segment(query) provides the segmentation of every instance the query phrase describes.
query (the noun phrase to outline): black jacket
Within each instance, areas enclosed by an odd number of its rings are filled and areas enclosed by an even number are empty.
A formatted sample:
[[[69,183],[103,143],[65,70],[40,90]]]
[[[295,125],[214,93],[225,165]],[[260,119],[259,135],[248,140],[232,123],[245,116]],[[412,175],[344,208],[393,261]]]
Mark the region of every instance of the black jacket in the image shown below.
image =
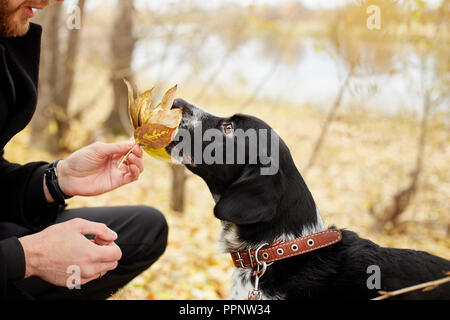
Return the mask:
[[[36,162],[23,165],[11,163],[4,159],[3,149],[10,139],[28,125],[36,109],[41,36],[42,30],[40,26],[32,24],[29,31],[24,37],[10,38],[0,37],[0,297],[5,297],[7,285],[15,280],[23,279],[25,272],[25,260],[22,246],[16,237],[11,235],[11,230],[5,222],[13,223],[24,227],[32,231],[37,231],[53,222],[60,207],[56,205],[47,205],[43,189],[43,176],[48,164],[44,162]]]

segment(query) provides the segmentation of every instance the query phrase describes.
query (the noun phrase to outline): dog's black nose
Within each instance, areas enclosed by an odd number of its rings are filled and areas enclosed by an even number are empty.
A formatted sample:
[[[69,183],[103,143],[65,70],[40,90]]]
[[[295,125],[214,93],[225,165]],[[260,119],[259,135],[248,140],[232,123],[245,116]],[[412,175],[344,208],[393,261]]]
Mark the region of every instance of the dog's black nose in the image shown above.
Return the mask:
[[[187,105],[189,104],[184,100],[180,98],[176,98],[178,99],[175,99],[171,108],[172,109],[182,109]]]

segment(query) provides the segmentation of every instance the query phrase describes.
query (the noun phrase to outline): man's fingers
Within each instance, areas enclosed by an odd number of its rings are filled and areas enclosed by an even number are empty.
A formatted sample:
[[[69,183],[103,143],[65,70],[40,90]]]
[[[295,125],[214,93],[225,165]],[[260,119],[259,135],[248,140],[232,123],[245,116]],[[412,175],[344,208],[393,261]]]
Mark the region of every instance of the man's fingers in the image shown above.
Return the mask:
[[[128,172],[124,175],[124,182],[125,184],[130,183],[137,180],[139,178],[140,172],[139,167],[133,164],[131,164],[127,167],[129,168]]]
[[[94,244],[102,246],[108,245],[113,241],[107,241],[101,238],[100,236],[96,235],[94,239],[92,241]]]
[[[107,263],[116,262],[121,259],[122,255],[122,253],[119,247],[113,242],[112,242],[107,245],[101,246],[96,246],[95,250],[96,254],[95,253],[96,261],[99,262],[105,262]]]
[[[103,263],[100,265],[102,276],[105,274],[106,274],[106,272],[116,269],[118,265],[118,263],[116,260],[115,262]]]
[[[142,158],[143,154],[143,150],[141,146],[140,145],[136,145],[136,146],[133,150],[133,154],[137,156],[138,158]]]
[[[133,182],[137,180],[139,176],[139,169],[135,166],[133,164],[134,169],[131,169],[130,167],[130,171],[123,176],[123,185],[125,185]]]
[[[144,167],[142,158],[139,158],[133,154],[132,153],[129,157],[128,162],[129,160],[129,165],[133,165],[137,166],[141,174],[144,170]]]
[[[134,141],[130,140],[121,142],[113,143],[108,143],[110,144],[98,142],[93,144],[94,148],[101,154],[107,155],[108,156],[116,154],[124,155],[135,145]],[[133,151],[134,153],[134,148]]]
[[[108,144],[105,144],[104,148],[108,153],[109,154],[113,154],[115,153],[123,155],[124,155],[131,150],[130,149],[134,146],[132,153],[133,154],[139,158],[142,158],[143,154],[143,152],[142,147],[136,144],[133,138],[131,140],[120,142]]]
[[[116,269],[118,265],[118,264],[117,260],[116,262],[112,262],[102,263],[97,264],[94,272],[90,272],[90,274],[83,276],[85,277],[82,276],[80,285],[83,285],[94,280],[100,279],[102,277],[109,271]]]
[[[93,235],[97,236],[108,243],[117,239],[117,234],[112,230],[108,228],[105,224],[101,223],[93,222],[79,218],[77,218],[72,220],[72,222],[77,228],[80,233],[84,235]]]

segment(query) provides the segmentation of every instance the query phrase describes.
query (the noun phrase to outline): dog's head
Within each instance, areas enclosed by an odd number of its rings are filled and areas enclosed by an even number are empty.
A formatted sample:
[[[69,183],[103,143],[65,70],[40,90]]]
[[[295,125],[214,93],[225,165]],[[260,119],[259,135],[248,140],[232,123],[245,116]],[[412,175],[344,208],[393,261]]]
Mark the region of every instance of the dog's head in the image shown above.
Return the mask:
[[[283,166],[279,164],[286,162],[286,157],[291,158],[287,147],[275,132],[263,121],[251,116],[239,114],[226,118],[215,116],[181,99],[176,99],[172,108],[180,108],[183,112],[183,116],[176,139],[167,147],[168,152],[175,158],[181,159],[188,169],[202,178],[207,184],[216,202],[214,213],[217,218],[240,225],[246,225],[261,222],[270,222],[275,216],[283,194],[285,190],[285,183],[290,177],[284,177]]]

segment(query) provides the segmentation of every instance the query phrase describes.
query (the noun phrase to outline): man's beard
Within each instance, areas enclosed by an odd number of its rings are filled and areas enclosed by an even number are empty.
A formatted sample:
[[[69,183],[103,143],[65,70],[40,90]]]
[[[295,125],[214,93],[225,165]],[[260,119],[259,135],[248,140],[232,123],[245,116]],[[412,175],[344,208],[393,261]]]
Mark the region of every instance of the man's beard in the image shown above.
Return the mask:
[[[28,31],[30,26],[28,18],[21,18],[19,22],[18,19],[14,19],[16,14],[20,10],[25,6],[29,5],[28,1],[21,4],[16,8],[12,9],[8,9],[8,0],[0,0],[0,36],[7,37],[16,37],[25,35]],[[49,0],[42,0],[41,3],[48,3]],[[32,2],[36,4],[36,0]]]

